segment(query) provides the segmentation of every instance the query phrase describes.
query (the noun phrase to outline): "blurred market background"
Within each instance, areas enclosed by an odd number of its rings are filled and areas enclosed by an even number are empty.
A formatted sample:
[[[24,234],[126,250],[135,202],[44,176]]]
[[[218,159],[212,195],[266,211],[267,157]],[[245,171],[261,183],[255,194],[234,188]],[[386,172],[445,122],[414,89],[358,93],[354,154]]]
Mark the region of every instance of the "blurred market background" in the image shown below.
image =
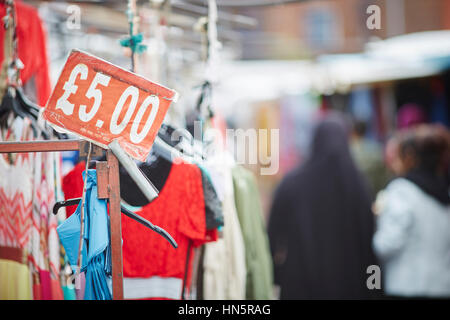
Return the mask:
[[[265,0],[218,0],[218,38],[221,45],[217,66],[217,80],[214,86],[214,110],[225,118],[230,128],[245,128],[280,129],[279,150],[279,172],[275,175],[258,175],[260,164],[247,166],[257,174],[264,210],[267,217],[273,190],[283,175],[306,157],[314,118],[318,110],[331,109],[341,110],[364,125],[364,135],[378,146],[381,157],[384,144],[397,129],[397,115],[400,108],[406,105],[416,105],[425,113],[424,121],[449,125],[450,63],[450,0],[338,0],[269,1]],[[196,96],[190,93],[202,83],[205,48],[205,37],[201,30],[201,23],[208,13],[207,0],[138,0],[135,7],[139,16],[138,31],[143,33],[147,50],[138,57],[136,72],[180,92],[181,100],[169,110],[173,118],[181,117],[195,102]],[[24,1],[37,8],[46,28],[51,72],[51,80],[54,84],[70,50],[77,47],[123,67],[130,67],[129,54],[118,41],[128,34],[127,2],[118,0],[66,1],[30,1]],[[372,14],[367,8],[375,4],[380,10],[380,28],[370,29],[367,22]],[[381,169],[376,174],[381,178],[374,182],[376,191],[384,187],[389,175]],[[270,153],[271,144],[279,142],[268,139],[259,145]]]

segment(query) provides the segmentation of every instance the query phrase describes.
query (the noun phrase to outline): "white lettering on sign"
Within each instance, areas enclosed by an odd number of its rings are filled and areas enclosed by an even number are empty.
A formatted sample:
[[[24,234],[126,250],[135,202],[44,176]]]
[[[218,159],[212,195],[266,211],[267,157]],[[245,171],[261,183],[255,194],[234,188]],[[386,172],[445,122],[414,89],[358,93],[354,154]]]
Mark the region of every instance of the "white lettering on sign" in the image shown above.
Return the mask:
[[[128,86],[121,95],[114,109],[109,125],[109,129],[112,134],[117,135],[121,134],[129,123],[135,111],[139,98],[139,89],[133,86]],[[132,123],[130,134],[130,140],[137,144],[143,141],[149,132],[158,112],[160,101],[158,96],[154,95],[149,95],[142,103]],[[111,77],[98,71],[89,86],[85,96],[89,99],[94,99],[93,103],[89,110],[88,105],[80,104],[78,113],[79,119],[84,122],[89,122],[94,118],[100,107],[102,102],[102,92],[101,87],[108,87]],[[76,106],[68,101],[69,97],[77,92],[78,87],[75,83],[78,77],[81,80],[86,80],[88,76],[88,67],[84,64],[77,64],[71,72],[69,78],[65,83],[63,87],[64,93],[57,101],[55,109],[61,109],[67,115],[72,115]],[[150,105],[151,109],[148,117],[140,132],[138,132],[143,117]],[[126,105],[128,106],[125,111],[125,115],[120,123],[118,123],[123,110]],[[100,128],[104,125],[102,120],[97,120],[95,125]]]
[[[80,75],[80,80],[86,80],[88,73],[88,67],[84,64],[79,64],[75,66],[70,75],[68,81],[66,81],[63,87],[64,93],[57,101],[55,109],[62,109],[65,115],[70,115],[73,113],[74,105],[68,101],[69,95],[76,93],[78,87],[75,83],[77,76]]]
[[[108,86],[111,77],[108,76],[101,73],[96,73],[95,77],[92,82],[86,93],[86,97],[90,99],[94,97],[94,103],[90,111],[86,113],[87,105],[80,105],[79,114],[79,118],[84,122],[88,122],[94,117],[98,110],[100,106],[102,98],[102,93],[100,89],[96,88],[98,84],[104,86]]]
[[[159,99],[156,95],[151,95],[144,100],[136,116],[135,120],[132,125],[130,135],[130,140],[134,143],[140,143],[145,137],[147,135],[156,116],[159,108]],[[145,112],[150,104],[152,105],[152,108],[145,124],[140,134],[137,131],[139,125]]]
[[[137,88],[130,85],[123,93],[119,99],[112,116],[110,124],[110,129],[111,133],[115,134],[119,134],[123,131],[130,120],[133,113],[136,107],[139,95],[139,92]],[[131,101],[127,110],[124,118],[120,124],[117,123],[122,110],[125,103],[131,95]]]

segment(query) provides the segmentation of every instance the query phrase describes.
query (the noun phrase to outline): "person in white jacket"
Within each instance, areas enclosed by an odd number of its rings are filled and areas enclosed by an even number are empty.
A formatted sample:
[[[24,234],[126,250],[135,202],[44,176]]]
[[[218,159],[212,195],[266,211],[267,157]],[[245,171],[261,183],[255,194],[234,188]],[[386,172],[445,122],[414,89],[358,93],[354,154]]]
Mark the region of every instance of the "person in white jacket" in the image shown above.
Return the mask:
[[[374,236],[373,243],[375,251],[382,263],[382,273],[384,280],[384,289],[387,296],[402,297],[443,298],[450,298],[450,205],[448,175],[448,164],[450,150],[449,133],[445,128],[438,126],[424,125],[411,130],[402,136],[399,147],[400,156],[404,165],[404,171],[401,177],[394,179],[378,197],[376,207],[378,215],[377,230]]]

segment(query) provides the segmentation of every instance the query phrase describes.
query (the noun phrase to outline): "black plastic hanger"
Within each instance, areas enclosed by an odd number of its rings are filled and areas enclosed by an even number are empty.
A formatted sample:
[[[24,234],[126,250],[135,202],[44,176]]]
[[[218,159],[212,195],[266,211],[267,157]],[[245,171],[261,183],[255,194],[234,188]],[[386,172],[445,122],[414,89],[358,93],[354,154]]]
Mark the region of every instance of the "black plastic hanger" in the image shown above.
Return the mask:
[[[205,80],[201,86],[201,92],[196,104],[196,108],[195,109],[199,112],[202,117],[205,115],[205,110],[206,112],[206,116],[207,118],[211,118],[215,115],[211,107],[211,95],[212,87],[210,82]],[[203,108],[204,103],[205,104],[207,105]],[[205,108],[206,110],[203,109]]]
[[[153,224],[149,221],[133,212],[129,210],[122,206],[121,207],[121,212],[127,216],[138,222],[157,233],[164,237],[174,248],[178,247],[177,243],[169,233],[160,227]],[[61,207],[63,207],[74,205],[78,205],[81,200],[81,198],[68,199],[70,200],[56,202],[53,208],[53,214],[56,215],[58,211]]]
[[[1,116],[9,112],[13,112],[17,116],[24,118],[29,118],[31,121],[31,127],[33,131],[34,136],[37,137],[38,135],[38,127],[35,119],[23,110],[17,98],[17,96],[13,96],[14,88],[9,87],[6,91],[1,104],[0,109],[0,116]]]
[[[28,114],[31,118],[37,121],[39,114],[40,107],[29,99],[25,94],[22,89],[21,87],[16,87],[16,96],[24,112]],[[51,138],[50,137],[46,129],[42,128],[37,124],[36,124],[42,136],[45,140],[49,140]],[[60,136],[57,132],[56,136],[60,139],[62,138]]]
[[[39,115],[39,111],[40,107],[27,98],[23,91],[21,87],[16,87],[16,96],[23,110],[37,120]]]

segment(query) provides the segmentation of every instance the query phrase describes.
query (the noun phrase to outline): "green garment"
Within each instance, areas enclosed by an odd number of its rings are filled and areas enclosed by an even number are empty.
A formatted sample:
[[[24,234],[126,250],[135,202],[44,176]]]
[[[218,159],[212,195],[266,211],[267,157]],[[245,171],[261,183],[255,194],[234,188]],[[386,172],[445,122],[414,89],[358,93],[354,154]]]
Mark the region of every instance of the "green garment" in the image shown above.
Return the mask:
[[[367,179],[370,185],[373,196],[375,196],[378,192],[386,187],[389,178],[387,169],[383,162],[383,150],[377,143],[364,139],[360,140],[356,140],[351,142],[351,152],[357,166]]]
[[[259,192],[257,188],[256,181],[252,173],[241,166],[237,166],[232,169],[235,203],[239,221],[241,226],[245,247],[247,272],[246,283],[246,299],[255,300],[273,299],[273,271],[268,238],[262,215],[262,208],[260,203]]]
[[[62,288],[64,296],[64,300],[76,300],[76,294],[74,286],[69,286],[71,287],[66,286],[62,286]]]

